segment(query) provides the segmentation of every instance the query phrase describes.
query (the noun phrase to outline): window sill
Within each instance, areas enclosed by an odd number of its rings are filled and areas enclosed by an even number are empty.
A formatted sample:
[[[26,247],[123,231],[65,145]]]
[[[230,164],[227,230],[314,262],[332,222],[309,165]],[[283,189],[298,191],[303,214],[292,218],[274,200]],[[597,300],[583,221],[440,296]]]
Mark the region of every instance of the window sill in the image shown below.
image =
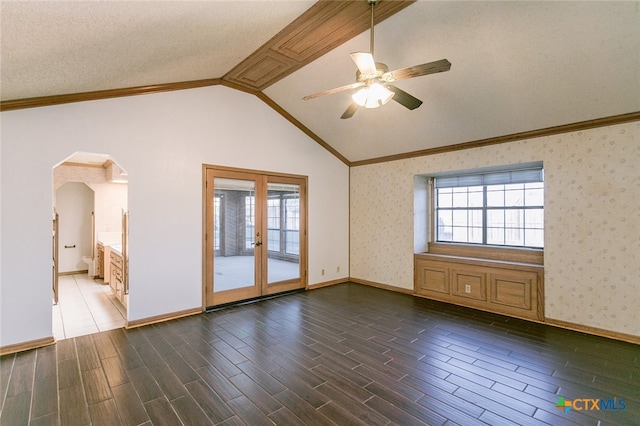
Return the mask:
[[[478,259],[483,259],[539,265],[544,265],[544,249],[538,249],[521,248],[490,246],[485,246],[451,243],[436,243],[432,242],[428,244],[428,252],[425,254],[433,254]]]

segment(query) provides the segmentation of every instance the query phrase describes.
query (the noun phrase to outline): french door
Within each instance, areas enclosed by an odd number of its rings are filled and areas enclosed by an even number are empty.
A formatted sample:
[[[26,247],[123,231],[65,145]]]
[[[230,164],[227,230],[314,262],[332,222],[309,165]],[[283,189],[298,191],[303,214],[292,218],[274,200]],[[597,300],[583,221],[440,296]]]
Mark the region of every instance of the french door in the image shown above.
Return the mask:
[[[266,173],[240,169],[224,168],[204,165],[205,193],[204,251],[205,255],[204,288],[205,308],[306,287],[307,275],[306,189],[307,177]]]

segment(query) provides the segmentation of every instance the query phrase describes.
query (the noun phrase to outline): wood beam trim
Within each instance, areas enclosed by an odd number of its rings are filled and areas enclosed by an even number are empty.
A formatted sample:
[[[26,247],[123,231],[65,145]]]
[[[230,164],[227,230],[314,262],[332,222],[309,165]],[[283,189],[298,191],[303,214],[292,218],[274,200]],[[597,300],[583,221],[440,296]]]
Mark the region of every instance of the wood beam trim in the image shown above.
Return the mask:
[[[350,162],[352,167],[381,163],[432,155],[487,146],[492,145],[542,137],[571,132],[586,130],[594,128],[615,125],[640,120],[640,111],[630,113],[590,120],[567,124],[535,130],[522,132],[490,138],[416,151],[406,153]]]
[[[370,28],[370,6],[364,1],[346,1],[320,0],[277,34],[222,77],[223,80],[245,87],[250,90],[261,91]],[[415,2],[417,0],[404,0],[390,1],[379,2],[375,11],[375,24],[379,23]],[[260,74],[260,79],[254,76]]]
[[[221,83],[221,79],[217,78],[173,83],[168,83],[144,86],[96,91],[31,98],[4,101],[0,102],[0,111],[4,111],[58,105],[61,104],[113,98],[165,92],[217,85]]]
[[[252,95],[259,96],[259,92],[241,85],[236,84],[228,81],[221,80],[220,85],[239,91],[247,93]]]

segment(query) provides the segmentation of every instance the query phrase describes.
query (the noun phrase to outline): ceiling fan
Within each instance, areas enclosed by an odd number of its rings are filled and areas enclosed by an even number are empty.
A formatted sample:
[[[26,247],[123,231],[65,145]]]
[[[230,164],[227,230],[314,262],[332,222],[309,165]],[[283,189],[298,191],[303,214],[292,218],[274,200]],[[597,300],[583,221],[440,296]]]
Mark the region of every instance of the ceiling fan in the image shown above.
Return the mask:
[[[359,88],[361,89],[352,95],[352,101],[340,118],[344,119],[351,118],[360,106],[367,108],[377,108],[387,103],[392,99],[411,110],[418,108],[423,102],[390,83],[397,81],[435,73],[448,71],[451,67],[451,63],[445,59],[391,71],[386,64],[375,62],[373,57],[374,49],[374,8],[380,0],[366,0],[371,7],[370,52],[352,52],[351,57],[358,69],[356,73],[356,82],[351,84],[306,96],[302,100],[308,100],[323,96]]]

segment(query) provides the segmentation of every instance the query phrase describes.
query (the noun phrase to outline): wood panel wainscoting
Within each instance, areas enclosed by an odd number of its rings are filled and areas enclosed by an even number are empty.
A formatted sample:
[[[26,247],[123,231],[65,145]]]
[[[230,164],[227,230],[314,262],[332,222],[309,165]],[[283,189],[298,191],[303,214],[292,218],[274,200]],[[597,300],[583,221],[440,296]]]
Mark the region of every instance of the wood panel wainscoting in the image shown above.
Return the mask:
[[[419,296],[496,313],[540,322],[544,322],[544,279],[543,266],[535,263],[527,263],[501,259],[487,259],[429,253],[423,253],[414,255],[414,294]]]

